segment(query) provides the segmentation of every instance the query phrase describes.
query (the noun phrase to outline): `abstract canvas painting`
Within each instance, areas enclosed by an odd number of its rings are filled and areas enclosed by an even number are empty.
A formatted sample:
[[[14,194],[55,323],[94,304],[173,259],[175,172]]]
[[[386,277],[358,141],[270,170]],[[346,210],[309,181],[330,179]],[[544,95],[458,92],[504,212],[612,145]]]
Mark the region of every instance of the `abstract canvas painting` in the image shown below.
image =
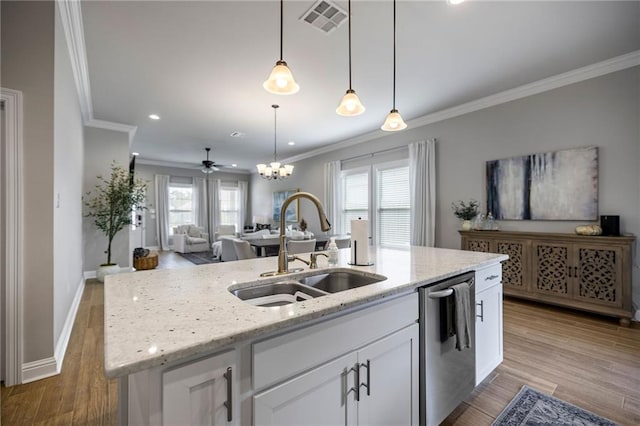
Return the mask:
[[[490,161],[486,163],[487,191],[487,212],[491,212],[496,219],[531,220],[598,220],[598,147],[589,147],[558,151]]]

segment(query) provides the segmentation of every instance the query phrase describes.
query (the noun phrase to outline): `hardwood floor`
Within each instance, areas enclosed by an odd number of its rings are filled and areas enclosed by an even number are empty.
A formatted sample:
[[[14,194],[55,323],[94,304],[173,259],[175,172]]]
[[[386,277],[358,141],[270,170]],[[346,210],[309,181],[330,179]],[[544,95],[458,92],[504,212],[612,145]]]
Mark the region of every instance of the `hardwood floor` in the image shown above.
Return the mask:
[[[445,420],[444,425],[489,425],[524,384],[579,406],[624,425],[640,425],[640,324],[635,323],[629,328],[619,327],[616,320],[507,298],[504,304],[504,362]],[[23,385],[1,389],[1,423],[5,425],[115,425],[117,420],[117,384],[115,380],[106,380],[103,374],[103,285],[95,280],[88,280],[77,315],[61,374],[50,378]],[[175,253],[162,253],[159,259],[159,268],[193,266]]]

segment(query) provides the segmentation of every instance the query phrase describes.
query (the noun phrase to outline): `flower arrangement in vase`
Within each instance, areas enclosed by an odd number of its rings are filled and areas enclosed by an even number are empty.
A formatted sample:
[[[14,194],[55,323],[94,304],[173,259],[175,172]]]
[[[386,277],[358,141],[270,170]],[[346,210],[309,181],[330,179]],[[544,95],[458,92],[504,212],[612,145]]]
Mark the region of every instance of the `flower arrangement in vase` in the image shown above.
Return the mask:
[[[456,202],[452,203],[452,208],[456,217],[462,220],[462,230],[472,230],[472,225],[471,221],[477,216],[479,212],[478,208],[479,206],[479,202],[475,200],[471,199],[468,203],[460,200]]]

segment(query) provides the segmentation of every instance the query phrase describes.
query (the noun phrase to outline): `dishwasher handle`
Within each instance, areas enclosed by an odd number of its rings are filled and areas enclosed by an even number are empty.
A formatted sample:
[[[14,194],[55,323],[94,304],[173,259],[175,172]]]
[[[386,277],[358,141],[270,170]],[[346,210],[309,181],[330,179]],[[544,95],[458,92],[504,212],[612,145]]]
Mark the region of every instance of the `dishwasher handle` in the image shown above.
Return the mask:
[[[429,293],[428,297],[431,299],[439,299],[448,297],[452,295],[453,293],[453,289],[445,289],[445,290],[433,292]]]

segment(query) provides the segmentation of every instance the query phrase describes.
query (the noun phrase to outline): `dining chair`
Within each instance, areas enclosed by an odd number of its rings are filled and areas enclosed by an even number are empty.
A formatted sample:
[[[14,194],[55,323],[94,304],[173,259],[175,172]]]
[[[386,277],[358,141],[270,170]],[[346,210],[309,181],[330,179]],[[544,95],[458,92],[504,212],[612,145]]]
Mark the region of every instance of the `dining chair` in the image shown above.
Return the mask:
[[[315,251],[316,239],[310,239],[308,240],[289,240],[287,243],[287,250],[288,254],[294,254],[311,252]]]
[[[248,241],[240,240],[234,240],[233,242],[238,260],[257,258],[256,254],[251,247],[250,243]]]

